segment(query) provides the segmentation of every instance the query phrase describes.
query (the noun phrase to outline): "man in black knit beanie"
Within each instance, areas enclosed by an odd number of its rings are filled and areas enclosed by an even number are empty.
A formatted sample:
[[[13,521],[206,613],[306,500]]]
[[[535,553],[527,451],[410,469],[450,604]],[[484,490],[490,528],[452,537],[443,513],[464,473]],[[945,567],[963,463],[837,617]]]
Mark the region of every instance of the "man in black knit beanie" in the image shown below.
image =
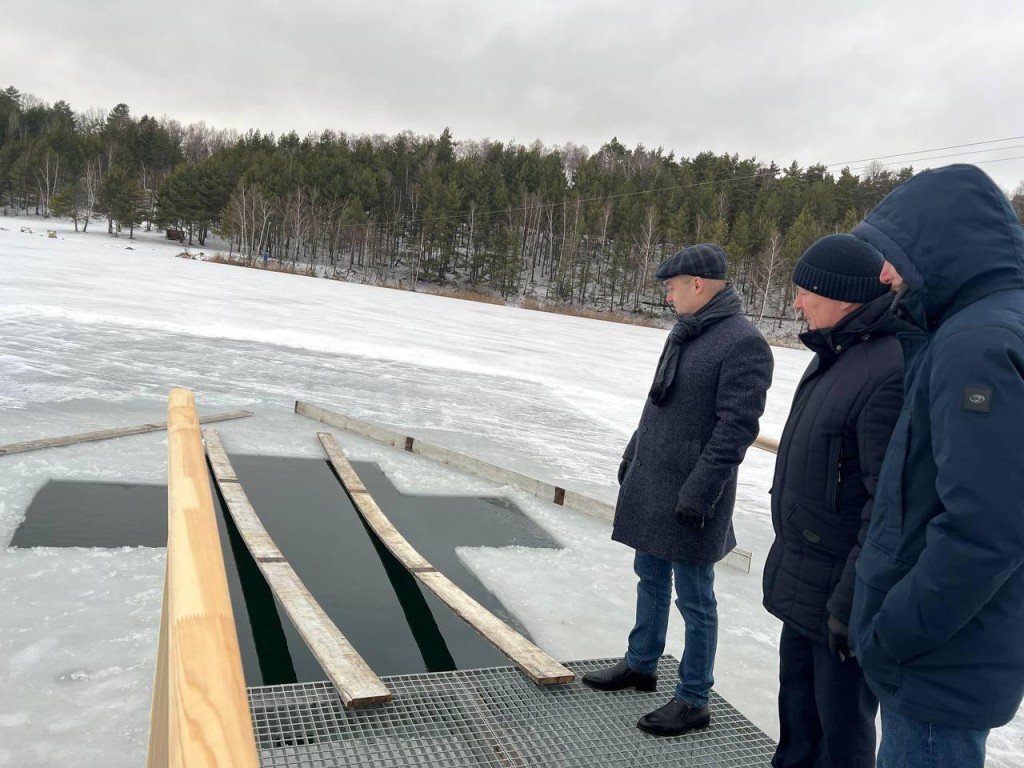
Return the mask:
[[[815,355],[797,388],[778,451],[771,502],[775,540],[765,562],[764,607],[784,622],[780,642],[780,741],[772,763],[775,768],[827,765],[833,768],[869,768],[875,764],[875,715],[879,705],[847,643],[857,555],[872,514],[874,492],[885,452],[902,404],[903,355],[895,334],[902,326],[891,311],[892,297],[878,278],[884,261],[873,247],[847,233],[820,238],[798,260],[792,277],[798,291],[793,307],[803,313],[810,329],[800,339]]]

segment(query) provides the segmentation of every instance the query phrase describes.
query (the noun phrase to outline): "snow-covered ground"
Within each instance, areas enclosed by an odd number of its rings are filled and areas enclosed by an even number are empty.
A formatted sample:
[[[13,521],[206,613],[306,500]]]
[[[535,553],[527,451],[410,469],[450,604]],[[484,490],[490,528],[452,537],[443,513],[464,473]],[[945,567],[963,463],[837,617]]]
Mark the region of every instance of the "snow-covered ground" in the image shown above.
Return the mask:
[[[664,331],[175,258],[182,248],[152,233],[111,239],[102,228],[77,235],[68,223],[0,217],[0,444],[163,419],[170,387],[193,388],[202,414],[247,407],[256,417],[217,425],[229,452],[320,457],[316,423],[292,413],[293,400],[303,399],[384,424],[596,497],[613,500],[619,455],[637,419],[664,337]],[[165,550],[6,549],[0,552],[0,766],[138,766],[144,760]],[[619,655],[632,620],[634,589],[630,551],[609,541],[609,525],[506,489],[508,495],[566,546],[561,550],[461,548],[460,555],[547,650],[563,660]],[[777,641],[780,625],[761,608],[760,576],[771,535],[767,493],[774,456],[752,448],[741,471],[736,523],[740,546],[754,553],[750,575],[721,566],[716,573],[721,625],[715,689],[776,739]],[[165,435],[158,433],[0,458],[0,545],[6,546],[34,495],[48,479],[164,483]],[[496,492],[494,485],[336,431],[339,442],[354,458],[378,461],[400,487],[417,493]],[[762,430],[778,436],[796,382],[810,356],[805,351],[776,349],[776,376]],[[1024,765],[1024,715],[989,739],[989,766]],[[679,654],[683,639],[681,621],[673,616],[667,652]]]

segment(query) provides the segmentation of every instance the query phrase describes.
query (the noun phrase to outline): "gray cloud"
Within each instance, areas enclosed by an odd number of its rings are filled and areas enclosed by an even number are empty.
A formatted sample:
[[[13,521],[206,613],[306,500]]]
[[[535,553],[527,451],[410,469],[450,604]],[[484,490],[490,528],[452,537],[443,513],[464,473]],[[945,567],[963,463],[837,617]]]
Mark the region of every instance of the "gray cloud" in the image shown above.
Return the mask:
[[[527,0],[513,4],[443,0],[428,3],[395,0],[358,4],[320,0],[262,1],[236,5],[215,1],[130,3],[123,0],[55,0],[19,8],[20,22],[0,28],[0,71],[8,82],[47,101],[64,98],[77,110],[126,102],[134,111],[246,130],[317,132],[327,128],[354,133],[437,132],[449,125],[456,138],[581,143],[595,149],[614,135],[627,145],[661,146],[687,157],[706,149],[779,162],[828,163],[1024,134],[1024,92],[1019,41],[1024,39],[1024,6],[1011,0],[992,0],[969,12],[962,3],[796,0],[785,4],[638,0],[634,2]],[[1007,188],[1024,178],[1024,159],[981,165]],[[1024,154],[1019,149],[961,157],[971,162]],[[918,167],[954,161],[949,158],[913,163]]]

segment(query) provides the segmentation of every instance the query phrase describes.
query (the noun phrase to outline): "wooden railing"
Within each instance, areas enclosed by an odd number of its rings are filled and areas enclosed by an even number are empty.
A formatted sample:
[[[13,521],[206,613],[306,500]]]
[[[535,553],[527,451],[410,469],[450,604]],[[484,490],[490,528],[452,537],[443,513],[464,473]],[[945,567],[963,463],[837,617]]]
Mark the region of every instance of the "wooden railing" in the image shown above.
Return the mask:
[[[168,407],[168,536],[167,561],[149,739],[147,768],[214,766],[258,767],[256,747],[216,519],[193,394],[189,390],[177,389],[170,392]]]

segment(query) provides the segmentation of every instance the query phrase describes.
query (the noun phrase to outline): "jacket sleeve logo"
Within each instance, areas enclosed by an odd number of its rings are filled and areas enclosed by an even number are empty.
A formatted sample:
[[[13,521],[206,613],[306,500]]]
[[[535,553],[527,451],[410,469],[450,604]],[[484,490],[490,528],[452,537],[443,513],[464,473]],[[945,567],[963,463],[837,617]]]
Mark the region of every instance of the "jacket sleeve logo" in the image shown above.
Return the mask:
[[[962,404],[962,409],[966,411],[970,411],[987,413],[991,411],[992,397],[992,387],[965,387]]]

